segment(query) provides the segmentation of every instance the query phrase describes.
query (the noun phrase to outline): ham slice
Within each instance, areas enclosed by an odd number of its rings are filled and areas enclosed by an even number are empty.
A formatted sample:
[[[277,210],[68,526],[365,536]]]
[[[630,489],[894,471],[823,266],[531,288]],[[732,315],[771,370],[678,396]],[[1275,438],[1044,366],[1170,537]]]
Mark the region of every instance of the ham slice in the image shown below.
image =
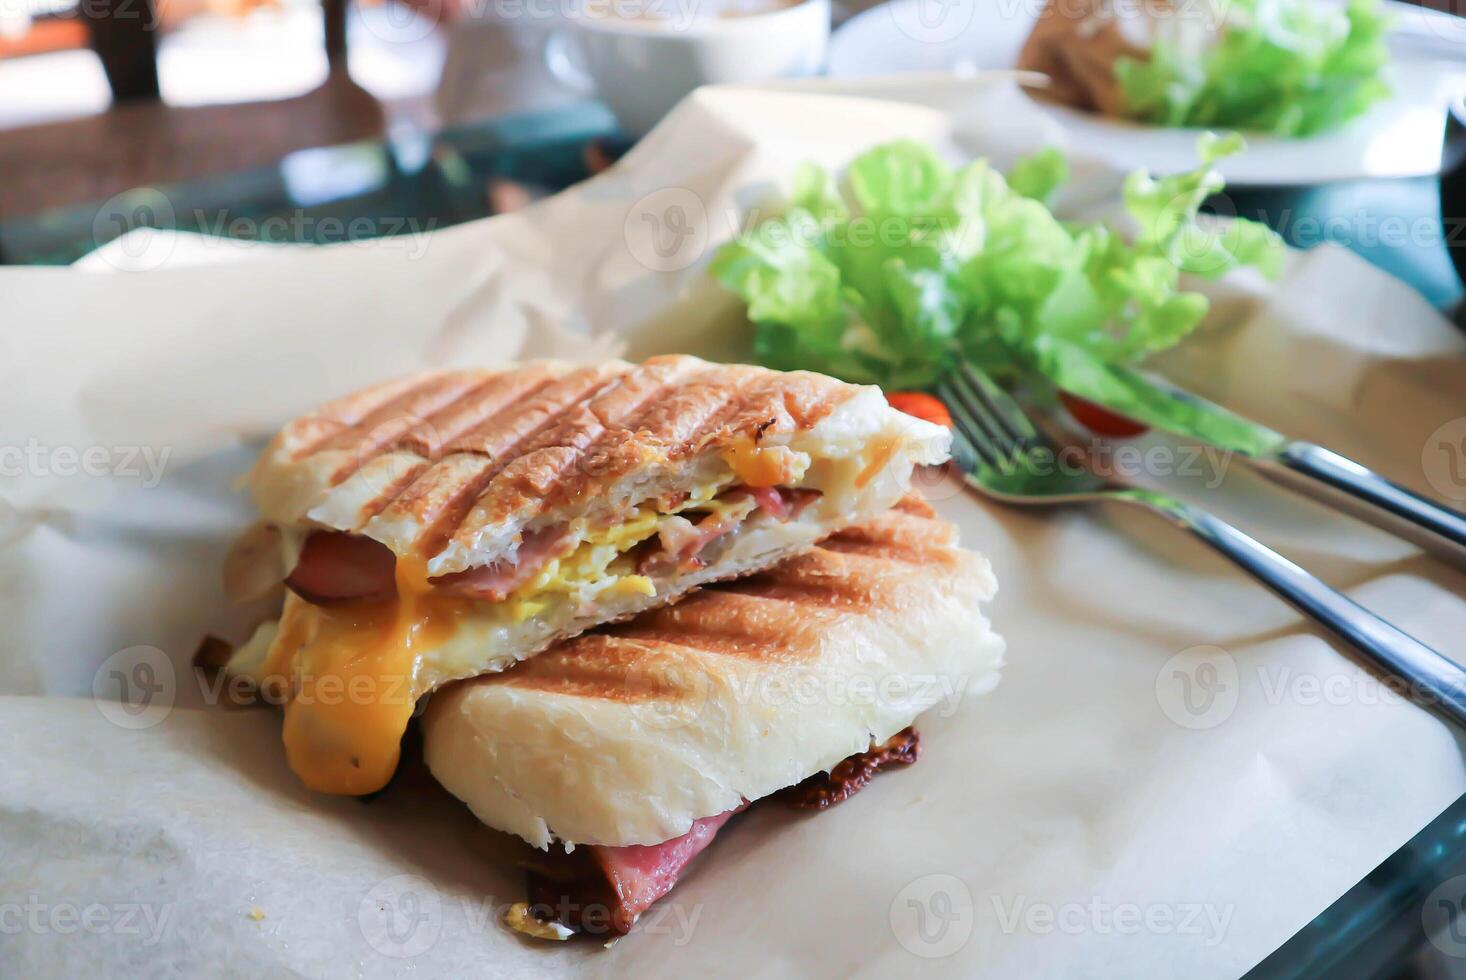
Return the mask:
[[[659,537],[660,547],[645,554],[638,563],[638,573],[651,576],[668,575],[678,570],[699,567],[701,553],[713,542],[737,529],[752,512],[739,509],[730,513],[710,514],[694,525],[681,518],[670,518]],[[751,500],[754,508],[765,512],[781,521],[797,518],[802,511],[821,495],[820,491],[771,487],[744,487],[729,491],[718,499],[724,504]]]
[[[730,512],[710,513],[693,525],[684,518],[670,518],[658,539],[660,547],[652,549],[638,561],[637,573],[650,576],[669,575],[677,571],[701,566],[699,555],[714,541],[732,532],[744,521],[750,511],[742,508],[736,508]],[[757,506],[746,491],[733,491],[719,498],[721,503],[732,504],[747,501]]]
[[[788,512],[788,507],[783,493],[776,487],[758,487],[751,488],[750,492],[760,509],[779,520],[786,520]]]
[[[641,913],[670,891],[686,868],[698,854],[708,846],[721,828],[738,810],[696,820],[686,835],[655,845],[595,846],[591,849],[595,860],[604,873],[619,903],[612,913],[611,923],[616,932],[627,933]]]
[[[644,911],[670,891],[690,863],[707,846],[726,821],[745,807],[697,820],[685,835],[654,845],[605,846],[597,845],[576,848],[573,853],[537,854],[529,870],[529,895],[532,913],[542,921],[554,921],[591,934],[627,934]]]
[[[395,556],[388,547],[370,538],[338,531],[315,531],[306,538],[296,565],[284,583],[302,599],[317,605],[332,605],[350,602],[382,601],[395,595]]]
[[[655,845],[592,846],[577,848],[573,853],[544,855],[529,872],[529,892],[533,915],[544,921],[554,921],[591,933],[629,933],[640,915],[672,889],[684,871],[730,818],[750,805],[746,802],[734,810],[696,820],[686,834]],[[879,772],[896,765],[910,765],[919,757],[919,737],[914,728],[907,728],[887,741],[842,761],[829,773],[819,773],[774,795],[786,803],[804,809],[826,809],[855,795]]]
[[[565,525],[526,532],[523,536],[514,562],[499,562],[433,578],[431,582],[449,592],[489,602],[502,602],[508,595],[533,579],[552,560],[560,556],[569,543],[572,534]]]
[[[816,490],[769,487],[749,489],[759,508],[781,521],[797,518],[806,507],[821,496],[821,492]]]

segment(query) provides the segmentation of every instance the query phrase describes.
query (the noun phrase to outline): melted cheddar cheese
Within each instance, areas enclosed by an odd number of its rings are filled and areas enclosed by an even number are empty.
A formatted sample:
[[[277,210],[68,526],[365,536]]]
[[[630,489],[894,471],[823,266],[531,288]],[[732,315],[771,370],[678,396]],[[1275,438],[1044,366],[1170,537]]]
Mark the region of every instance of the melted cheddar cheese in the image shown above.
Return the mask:
[[[875,441],[865,456],[865,465],[854,481],[854,486],[858,489],[864,489],[891,462],[899,446],[897,439],[890,438]]]
[[[318,607],[292,596],[287,601],[278,634],[265,667],[266,677],[282,678],[291,693],[285,707],[283,738],[289,766],[310,788],[329,793],[359,795],[383,788],[395,770],[399,759],[401,738],[415,707],[421,651],[442,642],[468,601],[432,594],[422,562],[399,558],[396,570],[398,597],[386,602]]]
[[[802,478],[810,463],[810,456],[783,446],[760,446],[750,438],[737,443],[722,453],[722,460],[744,484],[758,489],[780,485],[792,486]]]

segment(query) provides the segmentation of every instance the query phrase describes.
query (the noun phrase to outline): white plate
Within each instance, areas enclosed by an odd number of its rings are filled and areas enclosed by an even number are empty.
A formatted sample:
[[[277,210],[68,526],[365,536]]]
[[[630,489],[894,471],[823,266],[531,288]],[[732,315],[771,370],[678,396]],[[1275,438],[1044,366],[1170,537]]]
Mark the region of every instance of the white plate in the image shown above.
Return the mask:
[[[1360,119],[1338,131],[1307,139],[1290,139],[1261,134],[1249,135],[1249,152],[1223,162],[1219,169],[1233,185],[1295,185],[1364,178],[1421,176],[1439,172],[1448,92],[1466,76],[1466,62],[1451,63],[1433,58],[1466,41],[1466,22],[1386,0],[1397,19],[1391,45],[1396,54],[1391,80],[1396,94]],[[833,78],[940,71],[966,75],[982,69],[1012,69],[1037,16],[1038,4],[1004,0],[894,0],[852,18],[832,36],[828,69]],[[1159,174],[1194,167],[1197,130],[1151,127],[1054,106],[1042,106],[1047,114],[1065,128],[1072,143],[1122,169],[1146,168]]]

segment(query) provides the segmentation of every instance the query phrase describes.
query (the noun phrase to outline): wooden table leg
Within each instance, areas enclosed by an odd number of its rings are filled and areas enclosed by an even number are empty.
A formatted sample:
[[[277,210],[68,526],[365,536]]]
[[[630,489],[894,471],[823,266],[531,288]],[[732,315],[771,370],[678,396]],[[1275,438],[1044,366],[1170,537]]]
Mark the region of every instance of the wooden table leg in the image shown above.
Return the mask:
[[[345,69],[347,48],[346,39],[346,22],[347,0],[322,0],[322,8],[324,23],[324,42],[329,66],[334,69]]]
[[[143,99],[157,100],[160,96],[156,57],[156,32],[159,26],[151,0],[80,0],[79,9],[89,29],[92,47],[102,62],[115,102]]]

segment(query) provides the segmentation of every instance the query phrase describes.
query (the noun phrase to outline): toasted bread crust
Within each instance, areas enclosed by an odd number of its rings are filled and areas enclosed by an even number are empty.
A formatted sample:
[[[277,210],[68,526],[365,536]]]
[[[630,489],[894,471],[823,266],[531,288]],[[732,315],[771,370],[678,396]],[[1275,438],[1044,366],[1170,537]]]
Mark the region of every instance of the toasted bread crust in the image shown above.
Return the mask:
[[[334,510],[331,526],[355,532],[374,520],[409,531],[386,542],[400,554],[410,550],[428,558],[453,541],[471,543],[482,530],[513,521],[523,523],[591,501],[642,468],[672,464],[749,439],[783,440],[812,426],[861,389],[818,374],[777,372],[744,365],[717,365],[684,355],[669,355],[633,365],[615,361],[583,369],[539,361],[503,371],[449,371],[390,382],[341,398],[287,425],[265,451],[251,478],[254,496],[266,518],[281,524],[300,524],[315,505],[350,481],[349,508]]]

